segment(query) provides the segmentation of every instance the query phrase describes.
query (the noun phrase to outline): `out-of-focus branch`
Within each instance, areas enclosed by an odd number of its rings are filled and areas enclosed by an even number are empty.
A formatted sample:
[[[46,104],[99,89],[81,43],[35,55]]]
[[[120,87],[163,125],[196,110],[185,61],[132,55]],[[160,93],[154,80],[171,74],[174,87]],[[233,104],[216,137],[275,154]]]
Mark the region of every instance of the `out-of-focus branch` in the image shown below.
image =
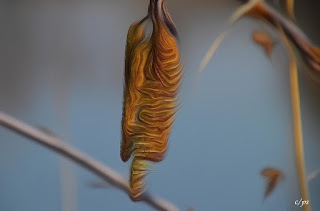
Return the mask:
[[[320,50],[318,47],[314,46],[310,39],[306,35],[293,21],[281,14],[263,1],[259,1],[250,11],[248,11],[246,15],[259,19],[266,21],[272,25],[277,28],[280,27],[288,37],[294,44],[303,56],[307,64],[318,74],[320,74]],[[249,2],[247,0],[238,0],[245,3]]]
[[[290,77],[291,85],[292,103],[293,117],[294,135],[296,150],[297,166],[302,198],[309,199],[308,186],[306,179],[304,155],[302,130],[299,87],[297,68],[296,57],[288,39],[290,39],[303,56],[305,61],[314,71],[315,80],[319,79],[320,67],[320,48],[312,44],[312,43],[299,27],[290,20],[276,11],[262,0],[255,2],[253,7],[246,11],[246,15],[255,18],[266,21],[275,27],[279,31],[284,43],[289,51],[290,61]],[[306,211],[311,211],[311,205],[309,204],[302,208]],[[243,2],[247,2],[249,1],[241,0]],[[253,2],[253,0],[251,0],[248,4]]]
[[[48,148],[49,149],[54,151],[61,155],[70,159],[100,177],[107,182],[113,186],[129,194],[130,193],[128,184],[126,179],[116,172],[105,165],[82,152],[74,148],[58,138],[45,133],[26,124],[0,111],[0,125],[31,140]],[[165,211],[178,211],[179,209],[174,205],[164,200],[146,193],[141,197],[141,200],[158,210]]]
[[[298,75],[298,71],[296,57],[292,45],[281,29],[279,29],[281,37],[284,43],[287,48],[290,60],[290,72],[291,94],[292,103],[293,121],[293,125],[294,137],[296,152],[296,156],[298,175],[300,186],[302,198],[309,199],[308,184],[306,178],[306,172],[304,154],[303,136],[301,116],[300,99],[299,86]],[[311,206],[309,202],[307,205],[303,207],[303,211],[311,211]]]

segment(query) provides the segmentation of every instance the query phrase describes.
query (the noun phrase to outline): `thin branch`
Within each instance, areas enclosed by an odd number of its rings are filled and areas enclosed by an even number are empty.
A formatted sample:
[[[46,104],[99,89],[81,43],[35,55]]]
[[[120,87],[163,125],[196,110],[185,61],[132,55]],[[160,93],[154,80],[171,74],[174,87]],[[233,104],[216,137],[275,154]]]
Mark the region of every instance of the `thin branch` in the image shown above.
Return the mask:
[[[281,28],[284,32],[289,38],[302,55],[305,61],[309,67],[313,70],[310,75],[316,82],[320,82],[320,48],[314,45],[310,39],[306,35],[292,20],[284,16],[276,10],[270,6],[262,0],[237,0],[244,3],[246,3],[235,11],[231,17],[228,22],[228,27],[233,24],[245,15],[254,18],[262,20],[267,22],[276,28]],[[213,43],[210,49],[206,54],[201,62],[199,69],[199,72],[202,72],[226,35],[227,31],[225,29]]]
[[[247,13],[249,16],[267,21],[269,23],[275,27],[275,28],[280,30],[284,43],[289,51],[290,61],[290,77],[292,101],[293,121],[294,131],[294,135],[296,150],[297,167],[298,171],[299,180],[300,184],[301,194],[304,200],[309,200],[308,185],[306,179],[306,175],[304,155],[303,138],[301,118],[300,99],[298,76],[298,73],[296,59],[293,49],[287,37],[294,43],[297,48],[303,55],[305,60],[314,71],[319,73],[320,69],[319,63],[319,56],[317,53],[319,49],[315,47],[301,29],[295,25],[292,21],[282,15],[271,7],[267,5],[264,1],[259,1],[252,10]],[[306,211],[310,211],[311,209],[310,203],[302,208]]]
[[[290,77],[292,101],[294,135],[296,150],[296,154],[298,173],[301,191],[302,196],[304,200],[309,200],[308,185],[306,179],[306,175],[304,155],[303,138],[301,118],[300,100],[298,74],[296,59],[293,49],[287,38],[288,37],[300,52],[303,56],[306,62],[317,74],[320,72],[319,57],[319,48],[313,45],[309,39],[297,25],[293,22],[279,13],[263,1],[261,0],[255,6],[252,10],[247,12],[247,15],[259,19],[265,20],[276,28],[280,30],[284,42],[289,52],[290,60]],[[304,211],[310,211],[311,209],[310,203],[304,207]],[[240,0],[243,2],[249,2],[246,0]]]
[[[52,136],[30,126],[0,111],[0,125],[31,140],[48,148],[49,149],[54,151],[61,155],[70,159],[100,177],[107,182],[113,186],[129,194],[129,186],[126,179],[119,174],[102,163],[96,160],[82,152],[74,148],[65,142],[56,137]],[[174,205],[164,200],[146,193],[141,197],[141,201],[145,202],[154,208],[158,210],[165,211],[178,211],[179,209]]]
[[[294,44],[299,51],[303,56],[306,62],[316,73],[320,73],[320,68],[318,51],[320,51],[312,42],[304,32],[291,20],[283,15],[263,1],[259,1],[255,6],[254,10],[249,11],[247,15],[256,18],[265,20],[276,28],[281,27],[286,35],[287,35]],[[245,3],[249,0],[238,0]],[[255,12],[259,10],[259,13]]]
[[[298,74],[296,58],[291,44],[287,38],[280,29],[282,39],[288,50],[289,55],[290,59],[290,80],[291,86],[292,104],[293,120],[294,134],[296,153],[297,166],[299,179],[302,198],[305,200],[309,200],[308,184],[306,179],[306,175],[304,155],[303,134],[302,129],[301,115],[299,87]],[[310,204],[307,205],[302,208],[306,211],[310,211],[311,209]]]

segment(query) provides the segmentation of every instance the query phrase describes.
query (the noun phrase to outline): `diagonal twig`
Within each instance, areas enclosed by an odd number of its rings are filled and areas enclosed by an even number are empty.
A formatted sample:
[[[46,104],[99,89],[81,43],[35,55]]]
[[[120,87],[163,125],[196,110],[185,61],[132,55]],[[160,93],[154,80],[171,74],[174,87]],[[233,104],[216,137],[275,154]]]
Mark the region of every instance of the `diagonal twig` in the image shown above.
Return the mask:
[[[320,65],[319,63],[320,57],[319,53],[320,49],[316,46],[313,43],[303,31],[297,26],[295,22],[284,16],[263,1],[260,1],[256,4],[255,11],[249,11],[247,15],[258,18],[259,19],[263,19],[275,27],[281,27],[283,31],[288,37],[303,56],[306,62],[314,71],[317,75],[320,74]],[[238,0],[245,3],[249,0]]]
[[[6,128],[50,149],[63,156],[68,158],[100,177],[107,182],[113,186],[129,194],[130,193],[128,184],[126,179],[116,172],[102,163],[96,160],[66,143],[60,139],[54,136],[52,136],[30,126],[0,111],[0,125]],[[146,192],[140,199],[154,208],[161,211],[177,211],[179,210],[176,206],[169,202],[157,197],[151,195]]]

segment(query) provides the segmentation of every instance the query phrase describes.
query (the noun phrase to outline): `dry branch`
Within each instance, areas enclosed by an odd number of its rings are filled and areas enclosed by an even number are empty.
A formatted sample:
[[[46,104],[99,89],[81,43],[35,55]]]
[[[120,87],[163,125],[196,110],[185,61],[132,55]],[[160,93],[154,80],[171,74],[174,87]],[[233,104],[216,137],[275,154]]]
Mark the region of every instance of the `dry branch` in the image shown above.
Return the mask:
[[[309,200],[308,186],[306,178],[306,174],[304,156],[303,139],[301,118],[300,99],[297,67],[296,58],[294,51],[288,39],[293,43],[303,56],[306,63],[314,70],[315,76],[319,76],[320,68],[320,49],[312,43],[299,27],[296,26],[292,21],[285,17],[269,6],[262,0],[256,3],[253,9],[247,12],[249,16],[266,21],[272,25],[277,29],[281,31],[281,36],[288,50],[290,58],[290,76],[292,100],[294,135],[296,150],[297,166],[302,198],[308,200]],[[308,205],[302,208],[306,211],[310,211],[311,207],[309,203]],[[248,2],[244,0],[243,2]]]
[[[303,31],[291,20],[283,15],[263,1],[259,1],[256,6],[254,12],[249,11],[247,15],[261,19],[265,20],[276,28],[280,27],[292,42],[302,55],[305,61],[309,66],[309,67],[313,69],[317,77],[320,77],[320,65],[319,63],[320,57],[319,53],[320,49],[316,46],[313,43]],[[245,3],[249,0],[238,0]],[[259,13],[255,12],[258,11]]]
[[[107,182],[113,186],[125,192],[129,195],[130,193],[128,184],[126,179],[119,174],[102,163],[96,160],[82,152],[74,148],[65,142],[58,138],[45,133],[26,124],[0,111],[0,125],[31,140],[48,148],[49,149],[54,151],[63,156],[68,158],[100,177]],[[171,203],[157,197],[151,195],[146,193],[142,196],[141,200],[158,210],[165,211],[178,211],[179,209]]]

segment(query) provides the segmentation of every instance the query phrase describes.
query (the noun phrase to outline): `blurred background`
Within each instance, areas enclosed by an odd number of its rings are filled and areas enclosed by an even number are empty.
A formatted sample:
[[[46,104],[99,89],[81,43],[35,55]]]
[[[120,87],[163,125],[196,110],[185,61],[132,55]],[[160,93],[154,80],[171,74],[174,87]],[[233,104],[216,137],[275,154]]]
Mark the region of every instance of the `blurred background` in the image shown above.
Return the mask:
[[[255,20],[243,19],[235,25],[201,75],[198,84],[194,87],[200,62],[213,41],[223,30],[227,19],[240,4],[234,0],[167,0],[167,6],[180,34],[180,47],[185,70],[185,76],[181,91],[183,102],[172,131],[168,153],[164,161],[155,165],[147,183],[150,192],[169,200],[183,210],[191,206],[198,210],[301,210],[293,203],[301,197],[297,173],[293,134],[289,77],[287,53],[276,34],[270,27]],[[0,0],[0,109],[5,112],[35,127],[46,127],[82,151],[103,162],[128,178],[130,163],[123,163],[120,158],[120,125],[122,112],[123,88],[124,54],[127,30],[131,23],[145,16],[149,0],[90,0]],[[153,210],[144,203],[133,203],[125,193],[111,187],[100,189],[93,188],[89,185],[102,180],[45,148],[0,127],[0,211],[65,211],[110,210],[114,211],[135,210]],[[308,175],[320,168],[320,114],[320,87],[302,73],[300,79],[302,116],[305,147],[306,169]],[[297,23],[315,43],[320,44],[319,17],[320,1],[301,0],[296,2]],[[266,183],[259,172],[268,166],[279,168],[284,172],[285,178],[275,190],[273,194],[262,203]],[[270,62],[261,47],[252,42],[251,36],[252,30],[267,30],[277,42]],[[310,198],[313,210],[320,210],[320,176],[309,182]],[[306,72],[306,66],[300,65],[301,72]]]

